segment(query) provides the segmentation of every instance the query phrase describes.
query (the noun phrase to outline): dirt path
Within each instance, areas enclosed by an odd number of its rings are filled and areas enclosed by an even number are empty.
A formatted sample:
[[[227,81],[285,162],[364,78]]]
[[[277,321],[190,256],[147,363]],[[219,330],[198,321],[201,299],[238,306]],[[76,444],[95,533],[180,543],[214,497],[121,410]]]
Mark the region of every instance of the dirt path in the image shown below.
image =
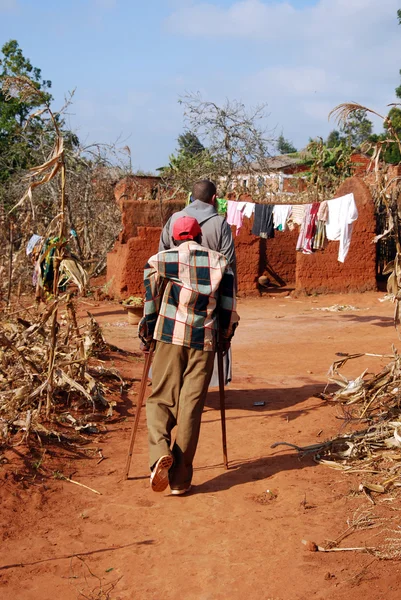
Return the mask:
[[[341,425],[337,409],[312,396],[327,382],[327,371],[337,352],[389,352],[397,337],[392,325],[392,305],[378,302],[383,293],[298,299],[288,299],[280,296],[240,301],[241,324],[233,346],[235,379],[227,392],[227,428],[230,471],[223,470],[217,392],[210,392],[204,414],[192,494],[180,498],[151,492],[148,485],[146,428],[143,414],[129,482],[121,481],[138,384],[117,410],[129,419],[116,424],[97,442],[106,458],[100,464],[81,455],[77,461],[67,450],[63,451],[63,473],[101,492],[100,496],[66,482],[38,477],[34,485],[17,484],[9,477],[1,476],[2,565],[82,553],[79,558],[63,558],[0,571],[0,597],[4,600],[102,599],[125,600],[210,600],[243,599],[300,600],[315,599],[391,600],[399,597],[400,563],[379,561],[366,553],[310,553],[300,542],[307,538],[321,544],[347,530],[347,520],[359,509],[369,510],[372,506],[356,492],[360,479],[316,464],[309,458],[302,459],[285,447],[271,449],[272,442],[287,441],[306,446],[337,433]],[[139,343],[118,304],[89,307],[102,323],[109,342],[136,351]],[[115,356],[112,361],[126,374],[140,376],[142,361]],[[340,313],[313,310],[337,303],[353,305],[363,310]],[[374,544],[374,532],[365,537],[353,536],[344,545]],[[359,375],[366,363],[348,367],[350,374]],[[377,371],[381,362],[372,358],[371,369]],[[265,401],[265,406],[254,407],[256,401]]]

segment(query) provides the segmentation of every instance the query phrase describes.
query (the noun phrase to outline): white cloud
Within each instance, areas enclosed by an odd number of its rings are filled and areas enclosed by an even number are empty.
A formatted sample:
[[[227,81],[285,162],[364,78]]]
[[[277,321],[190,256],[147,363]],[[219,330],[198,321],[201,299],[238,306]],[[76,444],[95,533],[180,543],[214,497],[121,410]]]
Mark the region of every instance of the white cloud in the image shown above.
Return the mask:
[[[270,114],[269,125],[281,131],[299,145],[303,145],[311,135],[325,135],[336,123],[327,121],[328,114],[333,107],[342,102],[354,100],[383,112],[387,111],[386,105],[394,100],[394,89],[399,83],[399,70],[401,66],[401,28],[397,21],[398,0],[317,0],[315,4],[296,9],[294,0],[272,2],[265,0],[234,0],[225,9],[217,0],[187,2],[174,10],[164,24],[169,32],[185,37],[201,38],[207,42],[208,38],[218,36],[219,40],[235,41],[236,47],[253,48],[256,68],[250,61],[247,73],[240,72],[233,82],[222,81],[219,92],[232,98],[239,97],[249,105],[267,101]]]
[[[166,19],[166,28],[173,33],[180,33],[187,36],[218,37],[231,36],[246,38],[275,39],[277,35],[277,24],[288,19],[294,19],[298,12],[287,2],[276,3],[267,5],[259,0],[243,0],[232,4],[227,10],[212,3],[194,3],[178,8]]]
[[[366,25],[373,26],[380,30],[380,24],[391,18],[396,26],[396,12],[398,8],[398,0],[362,0],[320,0],[313,6],[296,9],[290,0],[270,2],[259,0],[236,0],[226,9],[214,2],[187,2],[180,5],[167,18],[165,24],[170,32],[187,36],[216,37],[228,37],[268,40],[280,39],[289,41],[315,36],[335,42],[339,38],[343,38],[344,32],[353,31],[355,37],[366,30]]]

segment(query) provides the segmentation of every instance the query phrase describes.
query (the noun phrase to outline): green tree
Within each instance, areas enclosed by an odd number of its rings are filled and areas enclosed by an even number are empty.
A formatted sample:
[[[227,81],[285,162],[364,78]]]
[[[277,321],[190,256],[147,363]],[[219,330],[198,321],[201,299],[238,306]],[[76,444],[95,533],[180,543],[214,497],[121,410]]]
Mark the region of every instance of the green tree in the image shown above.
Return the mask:
[[[401,162],[401,156],[398,144],[397,142],[388,144],[384,147],[382,157],[385,162],[392,164],[397,164]],[[401,140],[401,109],[396,107],[392,107],[388,113],[388,117],[391,121],[392,127],[397,135]],[[387,123],[384,124],[385,133],[379,137],[383,140],[390,139],[395,139],[389,131]]]
[[[357,110],[347,119],[346,123],[342,126],[341,131],[345,137],[349,145],[353,148],[359,147],[363,142],[367,141],[372,134],[373,126],[372,122],[366,117],[366,111],[362,110]]]
[[[338,186],[341,182],[352,174],[352,168],[351,159],[352,149],[344,140],[340,142],[338,146],[330,148],[324,143],[322,138],[311,139],[306,149],[307,155],[306,163],[309,167],[309,171],[305,174],[317,198],[321,197],[323,198],[335,191]]]
[[[195,156],[201,154],[205,149],[203,145],[200,141],[197,135],[190,131],[187,131],[179,136],[177,140],[178,144],[178,152],[183,153],[187,155]]]
[[[279,154],[289,154],[297,152],[297,150],[294,146],[291,141],[287,140],[284,136],[282,132],[281,135],[278,137],[276,147]]]
[[[16,170],[29,168],[35,161],[34,151],[37,145],[39,130],[43,129],[43,123],[38,117],[31,118],[35,111],[41,103],[35,96],[21,101],[13,97],[7,98],[1,90],[2,83],[7,77],[16,76],[29,77],[36,87],[43,92],[43,98],[49,103],[52,98],[48,90],[51,88],[51,81],[42,79],[40,68],[32,66],[31,62],[23,54],[16,40],[11,40],[2,46],[0,58],[0,181],[6,181]]]
[[[342,143],[343,139],[340,132],[337,130],[332,130],[329,134],[326,141],[326,144],[328,148],[334,148],[338,146]]]

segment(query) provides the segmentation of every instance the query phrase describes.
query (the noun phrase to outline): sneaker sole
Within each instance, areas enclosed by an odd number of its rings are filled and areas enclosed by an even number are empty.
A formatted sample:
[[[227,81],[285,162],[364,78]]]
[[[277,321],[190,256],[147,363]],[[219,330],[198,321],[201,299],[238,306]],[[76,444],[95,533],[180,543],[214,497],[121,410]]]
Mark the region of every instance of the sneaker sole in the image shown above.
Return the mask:
[[[182,495],[183,495],[189,492],[190,491],[192,486],[191,485],[187,488],[183,489],[171,489],[171,495],[177,495],[175,496]]]
[[[171,467],[173,463],[173,458],[167,455],[160,458],[156,464],[151,481],[151,487],[154,492],[163,492],[167,487],[169,482],[168,477],[168,472]]]

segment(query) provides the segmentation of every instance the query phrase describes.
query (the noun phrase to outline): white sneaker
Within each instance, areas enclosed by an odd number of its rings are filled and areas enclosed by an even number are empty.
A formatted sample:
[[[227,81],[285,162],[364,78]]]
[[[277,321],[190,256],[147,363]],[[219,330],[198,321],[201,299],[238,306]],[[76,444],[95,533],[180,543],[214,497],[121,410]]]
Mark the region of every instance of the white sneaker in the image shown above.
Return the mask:
[[[173,463],[173,457],[170,455],[164,455],[157,461],[153,470],[150,477],[150,483],[151,487],[154,492],[163,492],[167,488],[169,481],[168,476],[168,472],[171,467]]]
[[[181,495],[185,494],[191,490],[191,486],[190,484],[187,488],[177,489],[171,489],[171,495]]]

